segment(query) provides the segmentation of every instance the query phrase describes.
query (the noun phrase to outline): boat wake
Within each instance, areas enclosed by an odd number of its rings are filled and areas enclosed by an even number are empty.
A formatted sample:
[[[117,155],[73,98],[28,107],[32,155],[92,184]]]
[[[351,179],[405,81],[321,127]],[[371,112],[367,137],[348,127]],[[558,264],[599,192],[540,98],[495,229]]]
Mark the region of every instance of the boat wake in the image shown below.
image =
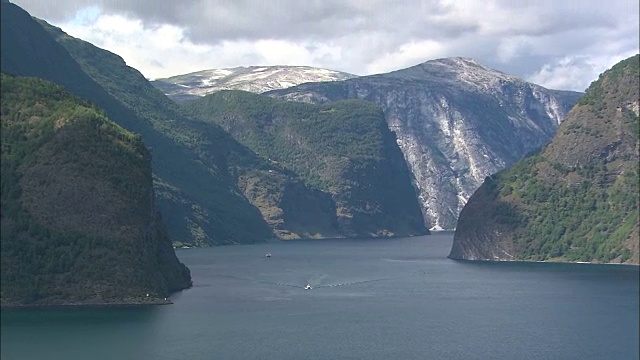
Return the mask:
[[[314,289],[323,288],[330,288],[344,286],[356,285],[377,282],[396,280],[426,275],[426,271],[421,271],[413,274],[394,277],[378,278],[343,282],[335,283],[323,284],[319,282],[329,277],[327,275],[323,275],[314,277],[298,284],[293,284],[285,282],[264,280],[225,274],[212,274],[215,276],[250,282],[296,288],[305,289],[309,289],[308,286]]]

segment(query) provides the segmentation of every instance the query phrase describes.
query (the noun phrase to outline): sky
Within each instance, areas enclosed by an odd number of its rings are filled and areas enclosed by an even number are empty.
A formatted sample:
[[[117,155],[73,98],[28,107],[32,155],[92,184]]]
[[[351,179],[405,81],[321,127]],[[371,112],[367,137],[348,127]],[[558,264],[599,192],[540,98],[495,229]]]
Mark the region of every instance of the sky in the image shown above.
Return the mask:
[[[194,0],[168,1],[146,0],[10,0],[35,16],[61,28],[70,35],[87,41],[121,56],[126,62],[150,79],[161,78],[207,69],[257,65],[304,65],[331,69],[359,75],[382,73],[409,67],[429,60],[454,56],[470,57],[487,66],[549,88],[583,91],[604,71],[619,61],[639,52],[639,0],[482,0],[434,0],[430,1],[376,0]]]

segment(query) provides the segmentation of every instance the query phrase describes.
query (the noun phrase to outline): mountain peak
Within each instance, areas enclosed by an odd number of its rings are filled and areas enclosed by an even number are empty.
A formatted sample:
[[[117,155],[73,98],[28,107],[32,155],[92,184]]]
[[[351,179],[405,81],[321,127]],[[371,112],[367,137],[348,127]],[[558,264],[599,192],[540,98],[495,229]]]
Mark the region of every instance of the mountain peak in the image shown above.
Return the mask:
[[[379,76],[390,76],[394,78],[400,78],[408,80],[421,80],[428,79],[434,81],[440,81],[461,83],[475,87],[481,87],[490,86],[501,82],[510,81],[522,82],[523,80],[488,67],[474,59],[466,57],[450,57],[426,61],[420,64],[404,69],[399,70],[386,74],[382,74]]]
[[[424,62],[423,64],[431,63],[435,63],[450,64],[460,66],[468,66],[470,65],[485,68],[481,63],[474,59],[469,57],[448,57],[444,58],[440,58]]]

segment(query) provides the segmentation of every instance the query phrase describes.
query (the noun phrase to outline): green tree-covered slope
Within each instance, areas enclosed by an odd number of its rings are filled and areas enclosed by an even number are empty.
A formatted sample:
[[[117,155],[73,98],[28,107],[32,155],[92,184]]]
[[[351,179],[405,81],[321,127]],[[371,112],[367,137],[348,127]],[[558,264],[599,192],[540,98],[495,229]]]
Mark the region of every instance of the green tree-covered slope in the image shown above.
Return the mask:
[[[183,107],[195,118],[220,125],[236,139],[276,166],[299,175],[309,187],[317,189],[331,197],[339,231],[343,236],[374,236],[422,234],[426,233],[411,176],[392,132],[388,129],[382,112],[374,104],[360,100],[349,100],[320,105],[282,101],[242,91],[224,91],[183,103]]]
[[[471,198],[461,213],[450,257],[460,259],[513,260],[538,260],[639,263],[639,221],[638,217],[639,177],[639,118],[640,56],[636,55],[617,64],[600,76],[590,87],[562,124],[552,142],[542,150],[528,157],[511,168],[486,179],[483,185]]]
[[[140,303],[160,302],[171,292],[188,287],[191,283],[189,271],[175,256],[161,219],[155,210],[151,171],[151,158],[139,135],[132,134],[109,120],[102,111],[68,93],[60,87],[40,79],[15,77],[2,74],[1,81],[1,243],[0,259],[2,284],[0,298],[2,305],[47,304]]]
[[[268,168],[268,166],[218,127],[189,119],[179,113],[175,104],[152,86],[138,71],[127,66],[120,57],[83,41],[68,36],[60,30],[34,18],[14,4],[2,2],[1,63],[3,72],[18,75],[40,77],[64,86],[72,93],[96,104],[105,110],[108,116],[126,129],[140,134],[151,149],[153,156],[154,186],[156,190],[157,204],[164,217],[169,232],[173,240],[202,245],[263,241],[274,236],[258,210],[241,194],[236,185],[235,168]]]

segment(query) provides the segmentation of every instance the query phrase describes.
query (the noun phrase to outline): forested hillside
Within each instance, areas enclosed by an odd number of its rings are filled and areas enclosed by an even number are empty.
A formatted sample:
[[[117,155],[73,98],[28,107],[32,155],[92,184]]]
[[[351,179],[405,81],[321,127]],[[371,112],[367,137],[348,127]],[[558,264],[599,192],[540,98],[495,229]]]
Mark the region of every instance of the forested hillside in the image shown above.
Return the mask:
[[[421,234],[426,233],[422,220],[416,192],[412,185],[411,175],[397,145],[395,136],[387,127],[383,114],[374,104],[360,100],[350,100],[318,105],[282,101],[246,92],[236,91],[222,91],[196,100],[188,101],[182,104],[193,117],[218,124],[236,139],[276,166],[299,175],[308,186],[329,195],[332,200],[333,216],[337,218],[339,232],[344,236],[369,236]]]
[[[146,303],[160,302],[171,292],[190,286],[189,270],[177,260],[161,218],[155,211],[152,184],[150,155],[139,135],[134,135],[109,120],[103,112],[86,102],[72,96],[60,87],[40,79],[14,77],[1,74],[1,95],[2,154],[1,163],[1,305],[38,304]]]

